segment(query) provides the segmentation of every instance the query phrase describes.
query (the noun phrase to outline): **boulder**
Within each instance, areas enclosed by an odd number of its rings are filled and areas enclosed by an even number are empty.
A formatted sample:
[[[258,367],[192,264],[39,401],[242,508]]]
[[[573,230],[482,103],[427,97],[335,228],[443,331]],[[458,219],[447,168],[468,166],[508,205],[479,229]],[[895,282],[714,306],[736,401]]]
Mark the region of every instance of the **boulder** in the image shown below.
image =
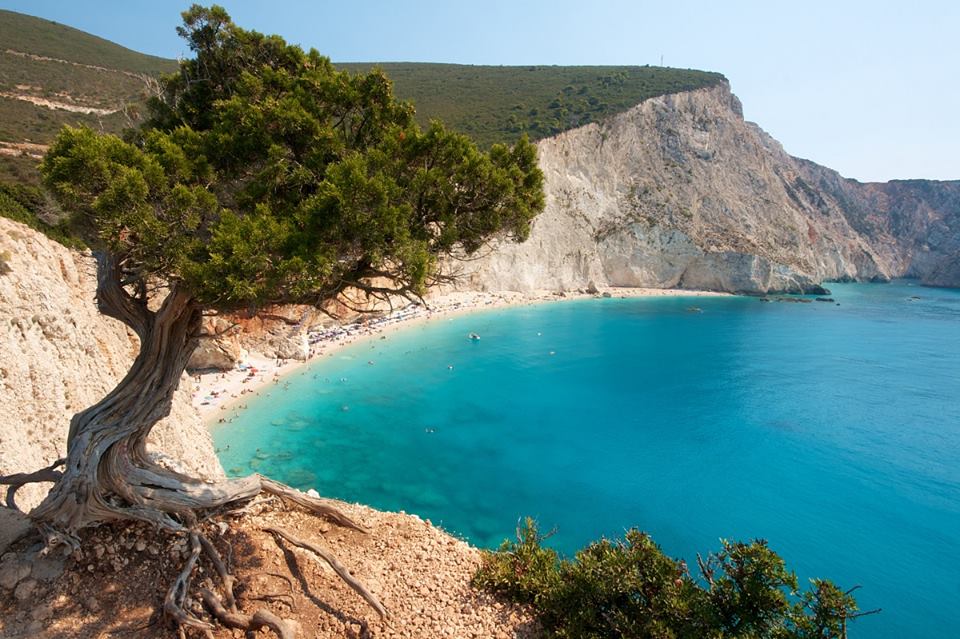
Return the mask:
[[[306,333],[294,333],[294,334],[283,336],[273,336],[269,338],[267,343],[272,354],[277,358],[304,361],[309,358],[310,348],[308,337]]]
[[[216,370],[231,370],[243,359],[244,353],[238,334],[239,329],[223,318],[205,318],[201,339],[197,348],[191,356],[187,366],[188,370],[194,371],[215,369]]]

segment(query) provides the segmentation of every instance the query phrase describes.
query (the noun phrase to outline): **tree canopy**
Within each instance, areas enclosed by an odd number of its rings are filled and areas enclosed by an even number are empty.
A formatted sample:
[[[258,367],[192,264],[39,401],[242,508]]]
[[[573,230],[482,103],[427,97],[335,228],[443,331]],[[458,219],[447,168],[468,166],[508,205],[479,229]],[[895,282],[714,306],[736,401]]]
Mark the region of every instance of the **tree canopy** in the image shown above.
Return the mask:
[[[190,576],[201,551],[218,569],[224,593],[222,600],[208,589],[200,593],[213,615],[231,626],[254,630],[266,624],[284,638],[293,636],[289,622],[261,609],[249,617],[237,616],[231,576],[217,551],[199,528],[199,514],[269,493],[350,528],[363,529],[330,504],[260,476],[209,482],[168,470],[148,454],[145,443],[154,425],[170,412],[172,398],[201,335],[204,310],[227,311],[287,302],[321,304],[355,289],[380,298],[421,295],[431,283],[444,279],[445,258],[469,256],[495,238],[526,239],[532,217],[544,207],[543,182],[533,145],[526,139],[482,153],[469,139],[433,122],[424,132],[414,123],[412,105],[394,99],[390,82],[379,70],[357,76],[337,71],[325,56],[234,25],[223,8],[191,6],[179,31],[195,55],[161,81],[144,126],[121,137],[66,127],[52,144],[40,167],[45,184],[73,218],[69,221],[98,256],[97,301],[101,312],[124,322],[139,336],[140,348],[128,373],[106,397],[72,417],[67,439],[67,457],[37,472],[0,477],[10,508],[17,488],[29,482],[55,482],[45,500],[30,513],[51,546],[80,544],[78,530],[108,521],[140,520],[172,533],[189,533],[192,553],[164,599],[164,612],[182,627],[213,628],[191,607]],[[325,552],[314,550],[382,616],[386,612],[379,600]],[[291,533],[272,527],[276,537],[303,546]]]
[[[414,121],[412,106],[394,98],[390,81],[379,70],[357,75],[337,71],[327,57],[233,24],[224,8],[193,6],[183,14],[184,24],[178,29],[196,56],[181,63],[179,72],[162,79],[161,94],[150,100],[150,116],[144,127],[121,138],[82,128],[65,128],[54,142],[41,167],[46,184],[68,211],[74,212],[73,223],[90,246],[113,254],[126,285],[157,277],[177,285],[204,306],[227,310],[278,302],[320,303],[354,287],[375,294],[419,294],[444,274],[439,271],[443,255],[470,255],[496,236],[525,240],[531,220],[543,207],[542,174],[537,166],[535,147],[523,137],[511,148],[500,144],[483,154],[469,138],[448,131],[437,121],[422,132]]]

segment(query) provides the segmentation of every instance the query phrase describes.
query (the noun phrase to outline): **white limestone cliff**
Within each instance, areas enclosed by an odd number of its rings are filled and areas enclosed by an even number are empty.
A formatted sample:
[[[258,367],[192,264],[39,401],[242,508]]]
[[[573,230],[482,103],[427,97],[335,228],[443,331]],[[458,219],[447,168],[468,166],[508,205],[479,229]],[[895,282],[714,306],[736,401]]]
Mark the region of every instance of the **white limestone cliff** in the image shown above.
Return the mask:
[[[127,371],[136,353],[136,337],[120,323],[99,313],[95,304],[95,264],[93,258],[70,250],[23,225],[0,217],[0,258],[5,266],[0,269],[0,474],[34,471],[64,455],[66,438],[71,416],[105,396]],[[207,431],[190,402],[188,382],[183,383],[175,396],[172,413],[151,434],[150,450],[162,455],[166,463],[212,479],[224,475]],[[39,485],[27,485],[17,493],[18,505],[26,509],[38,503],[43,491]]]
[[[843,179],[835,172],[788,155],[774,139],[743,118],[740,104],[725,82],[714,87],[653,98],[611,118],[538,142],[540,165],[546,176],[547,209],[534,221],[530,238],[523,244],[500,244],[488,257],[465,265],[463,287],[484,290],[580,289],[592,282],[599,286],[674,287],[760,294],[772,291],[812,291],[824,280],[848,279],[867,280],[958,271],[947,258],[960,241],[960,183],[933,183],[934,198],[909,188],[898,198],[894,183],[871,185]],[[898,216],[909,221],[923,215],[949,239],[941,251],[924,256],[925,238],[893,227]],[[915,267],[930,256],[930,268]]]

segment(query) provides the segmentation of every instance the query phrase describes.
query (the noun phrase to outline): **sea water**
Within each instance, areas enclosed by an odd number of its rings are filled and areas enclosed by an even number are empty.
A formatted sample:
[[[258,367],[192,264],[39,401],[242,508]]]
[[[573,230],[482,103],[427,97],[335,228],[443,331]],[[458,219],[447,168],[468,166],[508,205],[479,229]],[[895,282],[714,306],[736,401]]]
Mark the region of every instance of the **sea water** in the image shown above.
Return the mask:
[[[557,529],[549,543],[566,554],[601,536],[618,536],[632,526],[648,531],[667,553],[693,563],[697,554],[720,548],[719,539],[765,538],[802,578],[827,577],[844,587],[863,586],[856,594],[862,609],[882,607],[883,613],[856,621],[851,637],[952,637],[960,623],[960,291],[896,284],[831,285],[836,302],[765,302],[747,297],[602,299],[549,303],[439,318],[343,349],[268,389],[231,423],[213,429],[224,467],[234,476],[255,471],[324,495],[417,514],[478,545],[491,548],[513,534],[519,516],[533,515],[544,529]]]

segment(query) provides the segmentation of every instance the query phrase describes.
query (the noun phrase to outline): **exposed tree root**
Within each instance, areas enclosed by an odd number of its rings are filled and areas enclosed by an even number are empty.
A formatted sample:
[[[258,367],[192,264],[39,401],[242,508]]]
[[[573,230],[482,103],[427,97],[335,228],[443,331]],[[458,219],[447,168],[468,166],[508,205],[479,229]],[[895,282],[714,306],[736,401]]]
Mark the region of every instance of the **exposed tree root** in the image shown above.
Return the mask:
[[[213,625],[199,619],[188,610],[190,601],[189,594],[192,572],[201,552],[201,546],[198,533],[190,532],[191,552],[182,570],[168,591],[164,601],[164,612],[182,628],[188,626],[212,631]]]
[[[282,639],[295,639],[298,632],[298,625],[294,620],[283,619],[262,607],[249,616],[227,610],[217,596],[208,589],[201,589],[200,594],[204,602],[216,618],[229,627],[250,631],[265,627],[272,629]]]
[[[61,458],[49,466],[34,472],[14,474],[6,476],[0,476],[0,485],[9,485],[4,502],[7,507],[12,509],[19,510],[15,502],[15,492],[21,487],[29,483],[46,482],[55,482],[62,476],[62,472],[55,470],[66,463],[66,458]]]
[[[294,545],[312,552],[321,558],[336,572],[338,576],[371,605],[384,620],[389,615],[376,596],[369,592],[334,556],[318,546],[295,536],[283,529],[275,527],[268,527],[263,529]]]
[[[126,496],[139,502],[133,505],[105,499],[99,502],[98,521],[132,519],[157,523],[169,520],[173,525],[159,527],[172,532],[186,532],[190,542],[190,552],[181,570],[165,595],[162,611],[177,625],[182,637],[184,628],[195,628],[210,636],[215,625],[196,616],[193,611],[196,599],[191,596],[192,575],[202,554],[210,561],[222,585],[223,599],[208,588],[200,588],[199,596],[214,618],[226,626],[246,630],[254,630],[265,627],[274,631],[282,639],[294,639],[299,631],[296,622],[282,618],[262,607],[249,616],[239,612],[235,594],[237,582],[220,553],[209,539],[199,531],[197,511],[207,511],[204,521],[226,514],[242,516],[252,504],[251,499],[257,495],[268,494],[267,500],[289,501],[316,515],[329,519],[341,526],[365,533],[366,529],[341,512],[327,500],[310,496],[290,487],[259,475],[217,484],[209,484],[181,476],[156,466],[127,468],[127,477],[149,477],[152,483],[143,490],[151,492],[150,499],[143,499],[144,493],[128,485]],[[267,527],[265,531],[271,533],[279,545],[283,541],[311,552],[324,561],[384,619],[388,613],[376,596],[368,590],[329,552],[281,528]],[[55,481],[62,475],[56,468],[64,462],[59,459],[55,464],[36,472],[0,477],[0,485],[9,485],[7,503],[14,508],[13,494],[17,488],[32,482]],[[41,520],[36,522],[49,547],[65,544],[77,549],[80,540],[73,531],[64,531]],[[275,599],[283,595],[272,595],[263,599]],[[92,521],[77,526],[95,526]],[[104,517],[104,511],[109,511],[112,516]],[[246,506],[235,507],[245,501]]]
[[[214,618],[227,627],[250,631],[265,627],[271,629],[282,639],[295,639],[300,629],[295,621],[282,618],[264,608],[259,608],[249,616],[238,610],[235,590],[237,581],[213,543],[192,524],[189,534],[191,551],[181,571],[168,591],[164,601],[163,612],[181,628],[192,627],[209,633],[215,626],[197,617],[191,610],[193,602],[190,596],[191,577],[201,553],[210,561],[222,584],[223,598],[207,587],[199,588],[199,596]],[[303,540],[280,528],[268,527],[264,531],[271,533],[279,544],[281,539],[295,546],[311,551],[326,562],[345,582],[376,610],[382,618],[387,618],[387,612],[376,596],[369,592],[333,555],[312,543]],[[265,478],[260,478],[265,491],[288,499],[312,512],[320,514],[359,531],[366,530],[323,500],[305,495],[294,489]],[[271,595],[260,599],[271,600],[285,595]]]
[[[126,324],[139,336],[140,349],[127,375],[105,398],[72,417],[67,439],[67,457],[39,471],[0,477],[0,485],[7,485],[6,506],[16,509],[15,494],[20,487],[31,482],[55,482],[42,504],[28,514],[46,540],[48,549],[64,544],[78,550],[81,530],[110,522],[135,521],[148,522],[162,531],[188,535],[191,551],[182,569],[164,597],[163,610],[182,629],[192,627],[208,633],[216,626],[197,616],[198,599],[191,594],[191,580],[201,554],[208,557],[223,585],[223,600],[206,586],[199,594],[213,616],[227,626],[249,630],[268,626],[284,639],[295,637],[296,625],[261,608],[249,616],[238,611],[235,592],[236,581],[217,549],[202,533],[199,522],[245,505],[261,493],[296,504],[345,528],[367,531],[328,502],[259,475],[219,482],[202,481],[164,468],[147,455],[146,440],[155,424],[170,413],[172,399],[201,331],[201,306],[191,294],[173,283],[156,310],[150,303],[147,282],[141,278],[129,279],[127,265],[107,254],[98,254],[97,301],[101,312]],[[276,537],[317,554],[383,617],[387,611],[331,554],[280,529],[269,530]]]
[[[226,605],[232,613],[236,613],[237,609],[234,591],[236,580],[234,576],[228,572],[226,567],[219,553],[208,539],[200,534],[199,539],[200,543],[205,553],[214,565],[215,569],[220,577],[223,584],[224,598]]]
[[[259,475],[261,487],[264,492],[274,495],[295,503],[305,508],[312,513],[328,518],[338,525],[350,528],[357,531],[366,533],[368,531],[345,515],[327,501],[307,495],[286,485]]]

